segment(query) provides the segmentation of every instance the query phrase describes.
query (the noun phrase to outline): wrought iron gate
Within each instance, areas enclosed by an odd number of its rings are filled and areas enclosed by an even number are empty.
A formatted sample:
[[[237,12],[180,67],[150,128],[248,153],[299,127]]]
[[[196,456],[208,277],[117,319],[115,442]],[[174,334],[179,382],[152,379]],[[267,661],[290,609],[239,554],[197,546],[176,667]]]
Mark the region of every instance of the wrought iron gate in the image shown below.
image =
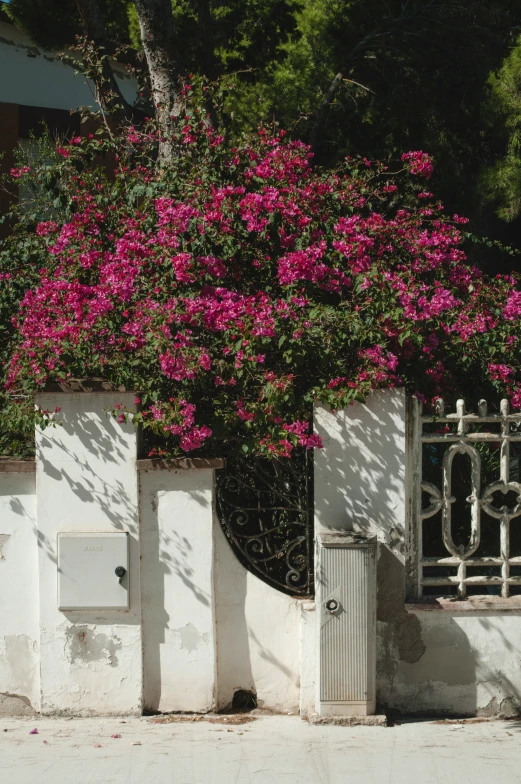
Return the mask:
[[[217,505],[221,526],[237,558],[248,570],[273,587],[290,595],[308,596],[313,594],[313,505],[312,500],[313,478],[313,450],[301,450],[289,458],[236,457],[227,459],[224,470],[217,472]]]

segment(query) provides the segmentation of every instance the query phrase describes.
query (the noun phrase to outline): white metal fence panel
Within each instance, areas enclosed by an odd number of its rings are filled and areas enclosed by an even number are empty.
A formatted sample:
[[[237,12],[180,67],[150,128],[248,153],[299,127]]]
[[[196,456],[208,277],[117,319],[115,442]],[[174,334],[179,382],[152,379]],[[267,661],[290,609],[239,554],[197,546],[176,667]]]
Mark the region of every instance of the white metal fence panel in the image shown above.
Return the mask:
[[[408,419],[408,572],[408,598],[414,599],[435,595],[455,595],[461,599],[475,593],[496,594],[506,598],[521,592],[521,541],[513,549],[511,522],[521,515],[520,457],[521,453],[521,413],[511,413],[508,400],[502,400],[498,413],[489,413],[487,401],[480,401],[477,413],[467,413],[464,400],[459,400],[453,413],[446,413],[443,400],[438,400],[434,415],[422,415],[421,404],[412,399]],[[466,460],[455,471],[455,462],[460,456]],[[433,482],[428,475],[436,477]]]

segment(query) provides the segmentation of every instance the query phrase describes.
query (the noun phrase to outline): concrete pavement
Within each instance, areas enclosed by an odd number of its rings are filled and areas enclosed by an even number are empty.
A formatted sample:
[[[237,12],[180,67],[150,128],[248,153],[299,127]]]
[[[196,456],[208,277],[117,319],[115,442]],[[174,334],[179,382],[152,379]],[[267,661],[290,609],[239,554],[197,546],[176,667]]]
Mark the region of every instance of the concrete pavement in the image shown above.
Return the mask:
[[[260,716],[243,724],[233,724],[234,717],[157,724],[150,718],[133,719],[105,718],[73,719],[0,719],[0,784],[177,784],[411,784],[513,784],[521,781],[521,721],[499,721],[448,723],[409,721],[390,728],[365,727],[311,726],[294,716]]]

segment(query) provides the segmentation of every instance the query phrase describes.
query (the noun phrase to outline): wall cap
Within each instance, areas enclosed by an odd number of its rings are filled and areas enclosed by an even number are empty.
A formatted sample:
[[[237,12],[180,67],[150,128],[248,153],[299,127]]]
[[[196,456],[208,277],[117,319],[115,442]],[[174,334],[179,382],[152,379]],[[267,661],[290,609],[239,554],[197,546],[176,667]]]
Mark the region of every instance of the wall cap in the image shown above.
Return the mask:
[[[0,456],[0,473],[30,473],[35,471],[36,464],[34,458],[23,459],[19,459],[8,457],[4,457]]]
[[[407,612],[445,612],[462,613],[490,611],[495,612],[521,612],[521,595],[509,598],[476,596],[464,600],[454,600],[438,598],[427,601],[411,601],[405,603],[405,608]]]
[[[69,379],[62,381],[49,382],[36,395],[55,393],[93,393],[116,392],[131,392],[135,394],[136,390],[128,388],[123,385],[116,385],[110,382],[100,378],[94,378],[90,379],[87,378],[83,379]]]
[[[320,545],[324,547],[329,547],[342,546],[346,547],[359,546],[376,546],[377,542],[377,535],[348,531],[343,531],[337,530],[330,532],[321,532],[317,533],[316,537]]]
[[[206,459],[202,458],[182,458],[170,459],[155,458],[151,459],[140,459],[136,461],[136,466],[138,470],[176,470],[207,469],[219,469],[224,467],[224,460],[219,458]]]

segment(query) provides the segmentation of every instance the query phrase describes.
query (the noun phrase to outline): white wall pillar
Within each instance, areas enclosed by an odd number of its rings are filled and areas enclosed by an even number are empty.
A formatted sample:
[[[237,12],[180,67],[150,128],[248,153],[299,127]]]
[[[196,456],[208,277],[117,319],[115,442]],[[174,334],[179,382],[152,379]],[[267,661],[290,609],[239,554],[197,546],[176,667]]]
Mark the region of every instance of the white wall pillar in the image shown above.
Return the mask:
[[[318,408],[315,413],[315,429],[322,438],[324,449],[315,451],[315,533],[331,530],[347,530],[373,534],[393,547],[401,548],[403,544],[405,512],[405,416],[406,396],[403,389],[378,391],[370,395],[365,403],[356,403],[340,411],[332,412],[325,408]]]
[[[36,432],[36,477],[40,586],[41,706],[43,713],[61,712],[75,715],[140,713],[142,693],[141,610],[140,606],[138,504],[136,465],[137,432],[131,423],[119,424],[105,412],[117,403],[133,407],[133,395],[129,393],[92,391],[43,393],[36,401],[45,409],[62,408],[57,418],[64,424]],[[130,610],[59,611],[57,600],[57,535],[59,531],[92,532],[128,531],[130,540],[128,573],[130,600]]]
[[[39,655],[38,566],[38,541],[35,514],[35,478],[33,461],[0,460],[0,715],[27,715],[40,710]]]
[[[320,542],[338,532],[350,532],[376,538],[380,544],[379,554],[396,551],[402,576],[392,588],[398,593],[398,602],[403,601],[400,591],[403,581],[403,551],[406,495],[405,490],[406,445],[405,439],[406,397],[404,389],[379,391],[370,395],[365,403],[356,403],[340,411],[332,412],[325,408],[318,408],[315,413],[315,429],[322,438],[324,449],[315,451],[315,534]],[[376,626],[374,550],[368,549],[367,563],[359,552],[360,563],[347,559],[343,568],[326,557],[327,550],[320,546],[316,549],[317,561],[315,565],[317,598],[316,646],[317,711],[324,715],[331,713],[361,715],[375,710],[376,669],[382,671],[387,661],[385,653],[376,664]],[[338,593],[342,613],[337,618],[327,613],[324,599]],[[338,692],[348,696],[336,704],[328,688],[322,688],[321,677],[325,684],[342,682]],[[365,636],[359,645],[354,644],[348,628],[353,625]],[[343,661],[330,655],[331,645],[342,651]],[[322,626],[328,633],[323,640],[320,631]]]
[[[139,462],[142,563],[141,567],[144,671],[144,709],[158,711],[208,712],[215,707],[216,688],[215,683],[216,659],[213,561],[214,491],[214,472],[211,465],[220,465],[220,461],[186,460],[171,461],[143,460]]]

